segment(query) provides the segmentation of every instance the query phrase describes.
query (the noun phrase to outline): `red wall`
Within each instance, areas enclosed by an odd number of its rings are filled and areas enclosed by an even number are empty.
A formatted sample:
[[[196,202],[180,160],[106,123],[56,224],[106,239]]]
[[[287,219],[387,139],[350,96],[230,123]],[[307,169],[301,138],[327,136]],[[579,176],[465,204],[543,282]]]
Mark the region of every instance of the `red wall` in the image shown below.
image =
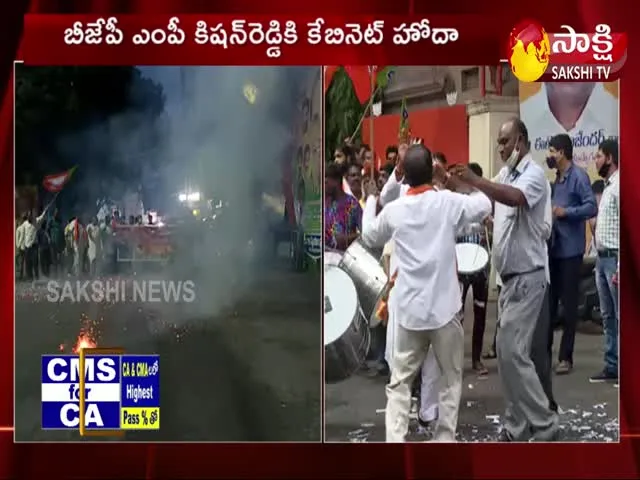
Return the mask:
[[[409,124],[412,136],[423,138],[427,147],[433,152],[438,151],[443,152],[446,156],[449,164],[461,163],[468,164],[468,128],[466,108],[464,105],[457,105],[452,107],[448,107],[411,111],[409,115]],[[374,146],[369,139],[370,127],[369,118],[365,119],[362,126],[362,139],[364,143],[370,144],[375,153],[373,158],[379,158],[383,165],[385,161],[385,150],[388,145],[397,145],[400,122],[400,114],[389,114],[374,118]]]

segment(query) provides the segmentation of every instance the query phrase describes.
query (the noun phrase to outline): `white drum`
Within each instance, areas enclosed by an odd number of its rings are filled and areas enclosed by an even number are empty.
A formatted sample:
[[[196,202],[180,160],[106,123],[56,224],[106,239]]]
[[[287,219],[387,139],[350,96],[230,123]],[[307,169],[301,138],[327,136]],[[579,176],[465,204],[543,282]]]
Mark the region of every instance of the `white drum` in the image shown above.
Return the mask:
[[[483,246],[475,243],[458,243],[456,246],[456,253],[458,273],[462,276],[470,276],[479,273],[487,267],[490,259],[489,254]]]
[[[346,273],[337,267],[325,265],[324,274],[324,336],[325,358],[325,382],[334,383],[344,380],[353,374],[364,362],[369,349],[370,341],[370,334],[368,326],[360,312],[357,292],[354,283]]]

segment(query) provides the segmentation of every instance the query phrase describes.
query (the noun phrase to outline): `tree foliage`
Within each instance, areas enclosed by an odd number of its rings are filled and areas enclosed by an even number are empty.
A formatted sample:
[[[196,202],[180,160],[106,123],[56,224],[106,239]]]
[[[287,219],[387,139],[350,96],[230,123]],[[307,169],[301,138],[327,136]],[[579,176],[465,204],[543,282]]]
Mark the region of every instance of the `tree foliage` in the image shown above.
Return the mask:
[[[335,73],[325,96],[325,147],[326,161],[332,161],[335,148],[347,138],[356,133],[354,140],[360,139],[362,124],[359,131],[355,132],[359,122],[368,105],[360,103],[355,93],[352,82],[342,66]],[[393,76],[394,67],[388,65],[377,72],[376,79],[377,88],[374,100],[379,101],[384,90]]]
[[[135,181],[139,168],[132,164],[129,169],[120,157],[122,146],[107,140],[124,132],[146,131],[143,140],[129,143],[129,155],[134,156],[159,141],[158,135],[150,135],[155,130],[150,127],[164,111],[165,98],[162,86],[143,76],[136,67],[33,67],[18,65],[15,84],[15,116],[16,184],[39,184],[45,175],[63,171],[75,165],[79,166],[79,173],[90,172],[97,173],[103,182],[125,178]]]
[[[353,135],[366,106],[361,104],[355,94],[351,80],[343,68],[339,68],[335,73],[331,83],[326,92],[325,101],[325,148],[326,160],[329,161],[333,158],[334,149],[339,145],[348,137]]]

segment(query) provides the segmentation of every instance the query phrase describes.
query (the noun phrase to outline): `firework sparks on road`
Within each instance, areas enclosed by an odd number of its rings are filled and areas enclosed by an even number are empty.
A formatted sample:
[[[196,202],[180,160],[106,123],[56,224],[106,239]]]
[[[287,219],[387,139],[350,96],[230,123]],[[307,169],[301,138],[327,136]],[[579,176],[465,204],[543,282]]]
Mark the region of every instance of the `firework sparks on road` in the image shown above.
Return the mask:
[[[97,327],[102,320],[98,321],[94,321],[90,319],[83,313],[81,320],[82,325],[79,333],[71,349],[71,354],[79,354],[80,351],[84,349],[96,348],[98,344],[97,340],[99,336]],[[61,343],[58,348],[60,352],[64,352],[67,348],[65,343]]]
[[[78,337],[75,345],[72,350],[72,353],[77,354],[84,349],[96,348],[97,344],[90,336],[85,333],[81,333]]]

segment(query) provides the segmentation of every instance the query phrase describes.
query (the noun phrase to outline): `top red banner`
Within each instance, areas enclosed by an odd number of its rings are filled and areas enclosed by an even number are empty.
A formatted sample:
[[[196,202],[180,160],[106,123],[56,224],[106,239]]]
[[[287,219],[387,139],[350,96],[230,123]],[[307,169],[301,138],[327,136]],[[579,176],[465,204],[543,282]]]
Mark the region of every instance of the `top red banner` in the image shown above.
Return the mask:
[[[496,64],[509,58],[509,33],[513,27],[508,19],[495,24],[504,24],[504,29],[487,28],[485,17],[479,15],[393,16],[332,16],[326,17],[303,15],[118,15],[101,17],[94,15],[26,15],[22,60],[29,64],[49,65],[80,64],[109,65],[126,64],[167,65],[283,65],[334,64],[353,65],[368,64],[401,65],[431,64],[454,65]],[[578,62],[585,54],[580,47],[574,55],[563,49],[564,60],[573,58]],[[622,47],[626,53],[626,37],[622,43],[619,34],[615,34],[616,56]]]

